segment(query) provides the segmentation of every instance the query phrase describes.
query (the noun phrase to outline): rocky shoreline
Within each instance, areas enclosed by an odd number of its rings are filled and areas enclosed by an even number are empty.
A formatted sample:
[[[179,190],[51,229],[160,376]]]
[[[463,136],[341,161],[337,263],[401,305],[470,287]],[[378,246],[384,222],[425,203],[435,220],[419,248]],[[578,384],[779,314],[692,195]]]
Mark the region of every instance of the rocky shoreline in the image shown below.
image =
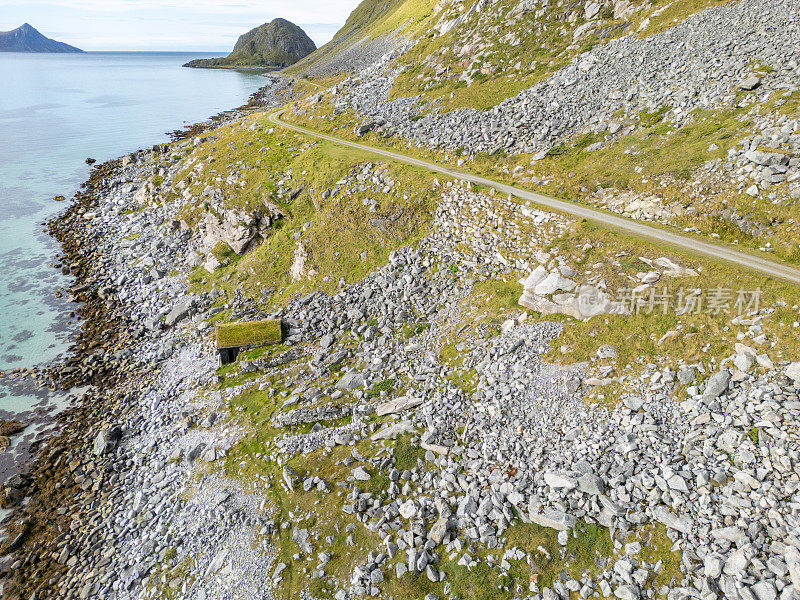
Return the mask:
[[[56,416],[59,411],[78,402],[84,386],[93,385],[94,373],[85,358],[99,350],[95,343],[109,334],[100,320],[98,325],[91,324],[89,318],[81,331],[79,339],[60,357],[48,364],[0,371],[0,378],[18,394],[37,397],[39,401],[29,410],[21,413],[0,411],[0,450],[13,449],[0,453],[0,484],[23,469],[27,461],[58,426]],[[77,282],[67,290],[55,292],[58,299],[68,296],[70,303],[78,304],[80,308],[64,310],[69,312],[69,318],[82,322],[96,313],[102,304],[98,299],[98,293],[105,289],[99,300],[104,300],[103,295],[114,289],[114,282],[94,287],[91,278],[81,260],[80,240],[74,239],[63,223],[72,213],[65,213],[43,224],[50,236],[57,240],[62,247],[63,256],[57,253],[51,265],[67,276],[75,277]],[[173,142],[192,138],[206,131],[273,104],[278,95],[291,92],[293,81],[279,76],[269,75],[270,83],[253,93],[245,105],[216,114],[208,119],[168,133]],[[84,194],[91,194],[90,190],[104,179],[111,176],[116,160],[96,167],[90,174],[90,179],[81,186]],[[69,390],[55,403],[46,391]],[[7,503],[0,501],[0,510],[7,509]],[[98,337],[93,335],[92,330],[99,327]],[[64,201],[64,196],[57,196],[56,201]],[[86,277],[89,283],[79,283]],[[118,366],[111,363],[106,369]],[[167,148],[164,144],[155,148]]]
[[[42,368],[22,370],[7,375],[54,389],[86,389],[79,399],[52,419],[55,434],[48,439],[40,435],[30,449],[36,454],[22,474],[12,476],[0,490],[0,505],[14,508],[0,531],[0,594],[5,598],[87,597],[90,590],[76,581],[86,577],[85,564],[104,564],[99,551],[92,561],[100,512],[114,506],[114,498],[121,492],[117,481],[139,467],[128,460],[107,456],[121,439],[141,434],[142,412],[139,403],[154,388],[157,368],[173,354],[171,327],[139,314],[130,299],[131,287],[150,293],[151,277],[126,282],[119,264],[114,265],[115,246],[129,232],[118,211],[108,211],[108,197],[121,193],[129,201],[147,182],[156,161],[170,146],[160,145],[96,166],[67,209],[48,223],[48,230],[63,248],[57,258],[65,273],[75,277],[69,291],[82,326],[64,361]],[[189,147],[188,138],[276,103],[278,94],[289,89],[292,83],[275,77],[270,85],[254,93],[247,104],[172,134],[175,145]],[[185,291],[185,282],[178,275],[166,287],[180,297]],[[204,374],[213,373],[216,363],[203,364]],[[115,228],[121,239],[108,240],[107,233]],[[8,434],[22,430],[8,421]],[[82,555],[79,564],[72,556]],[[150,235],[159,235],[154,226]]]
[[[2,552],[17,550],[28,546],[41,548],[53,543],[83,490],[71,475],[70,463],[91,450],[96,432],[103,424],[121,419],[127,408],[122,401],[133,380],[146,381],[147,369],[131,360],[136,343],[137,332],[126,315],[127,307],[117,299],[115,288],[106,271],[99,267],[99,249],[94,243],[93,211],[97,209],[110,180],[119,172],[121,161],[117,160],[98,166],[66,212],[49,223],[51,233],[64,249],[60,259],[76,280],[70,290],[79,306],[77,311],[84,324],[67,360],[44,371],[41,376],[49,383],[62,389],[84,386],[91,386],[78,405],[58,414],[59,434],[44,444],[26,476],[16,478],[20,489],[31,499],[15,513]],[[10,564],[7,556],[2,570],[13,577],[5,586],[30,585],[32,581],[47,586],[51,575],[59,569],[41,553],[28,555]]]

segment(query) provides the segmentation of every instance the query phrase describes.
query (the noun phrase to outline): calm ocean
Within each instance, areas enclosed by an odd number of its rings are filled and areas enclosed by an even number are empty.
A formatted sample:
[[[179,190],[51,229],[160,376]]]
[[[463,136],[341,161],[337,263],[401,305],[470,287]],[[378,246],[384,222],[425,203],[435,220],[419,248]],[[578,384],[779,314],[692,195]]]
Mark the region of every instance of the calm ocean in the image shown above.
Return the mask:
[[[102,161],[169,139],[166,133],[243,104],[251,93],[268,82],[264,77],[251,73],[181,68],[182,64],[203,54],[166,53],[0,54],[0,368],[29,367],[53,360],[68,347],[77,323],[69,324],[69,313],[75,307],[55,297],[55,293],[70,282],[55,269],[47,266],[58,249],[40,224],[66,206],[51,199],[58,194],[70,198],[88,174],[87,156]],[[25,417],[33,409],[57,403],[59,398],[20,388],[12,388],[7,380],[0,379],[0,420],[16,414]]]

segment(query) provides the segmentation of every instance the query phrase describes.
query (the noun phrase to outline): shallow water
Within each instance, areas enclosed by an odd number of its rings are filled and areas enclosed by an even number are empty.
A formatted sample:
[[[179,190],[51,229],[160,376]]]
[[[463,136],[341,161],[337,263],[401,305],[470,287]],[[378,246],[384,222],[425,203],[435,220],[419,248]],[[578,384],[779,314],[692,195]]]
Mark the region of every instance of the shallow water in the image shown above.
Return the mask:
[[[131,151],[168,140],[167,133],[244,103],[251,93],[268,82],[265,78],[254,73],[180,68],[183,63],[204,54],[164,53],[90,53],[77,55],[0,53],[0,262],[0,370],[39,365],[53,360],[66,350],[77,325],[68,315],[76,307],[54,295],[70,281],[51,265],[59,248],[45,233],[41,224],[65,206],[52,199],[60,194],[69,199],[88,175],[87,156],[102,162]],[[0,379],[0,420],[14,414],[25,417],[59,403],[58,398]]]

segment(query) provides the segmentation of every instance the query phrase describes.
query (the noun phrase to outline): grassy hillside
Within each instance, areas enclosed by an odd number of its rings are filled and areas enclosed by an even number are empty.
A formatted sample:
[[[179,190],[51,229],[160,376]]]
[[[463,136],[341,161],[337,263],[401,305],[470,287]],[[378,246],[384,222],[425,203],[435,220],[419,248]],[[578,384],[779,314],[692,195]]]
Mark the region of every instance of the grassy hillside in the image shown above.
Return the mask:
[[[386,2],[379,2],[375,0],[364,0],[350,15],[345,23],[331,41],[292,67],[287,69],[287,73],[299,76],[320,78],[314,71],[336,60],[342,64],[341,71],[352,73],[367,65],[356,60],[353,64],[348,58],[348,51],[360,52],[373,41],[383,36],[395,37],[399,34],[408,39],[416,39],[422,26],[433,12],[435,3],[431,0],[390,0]],[[382,53],[378,51],[376,58]]]
[[[629,2],[603,3],[597,13],[587,12],[588,3],[559,0],[548,3],[536,0],[521,3],[514,0],[480,1],[390,0],[386,2],[364,0],[350,15],[345,23],[330,42],[289,69],[290,73],[300,75],[313,66],[333,60],[345,50],[388,34],[394,34],[413,43],[413,47],[395,62],[404,69],[395,82],[391,96],[398,98],[420,95],[425,99],[438,101],[444,109],[463,107],[487,109],[531,86],[568,64],[570,60],[594,47],[624,35],[632,34],[643,37],[656,34],[709,7],[727,3],[732,0],[678,0],[674,2],[635,0]]]

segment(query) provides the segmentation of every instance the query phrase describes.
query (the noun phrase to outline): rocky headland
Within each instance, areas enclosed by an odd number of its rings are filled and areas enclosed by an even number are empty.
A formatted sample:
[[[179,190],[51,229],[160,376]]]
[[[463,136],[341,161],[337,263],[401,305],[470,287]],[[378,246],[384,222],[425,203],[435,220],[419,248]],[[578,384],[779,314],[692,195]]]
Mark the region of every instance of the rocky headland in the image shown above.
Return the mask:
[[[240,36],[232,52],[226,57],[192,60],[183,66],[194,68],[243,68],[280,69],[292,65],[316,50],[316,45],[300,27],[284,19],[277,18],[256,28]]]

